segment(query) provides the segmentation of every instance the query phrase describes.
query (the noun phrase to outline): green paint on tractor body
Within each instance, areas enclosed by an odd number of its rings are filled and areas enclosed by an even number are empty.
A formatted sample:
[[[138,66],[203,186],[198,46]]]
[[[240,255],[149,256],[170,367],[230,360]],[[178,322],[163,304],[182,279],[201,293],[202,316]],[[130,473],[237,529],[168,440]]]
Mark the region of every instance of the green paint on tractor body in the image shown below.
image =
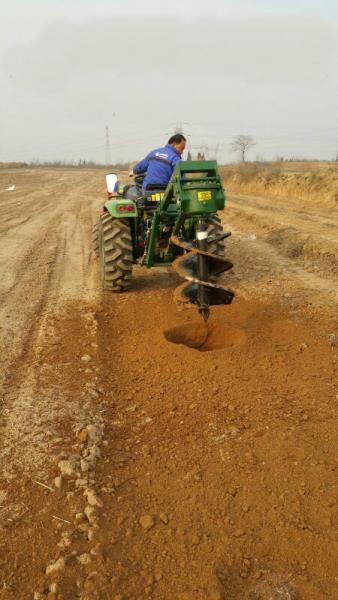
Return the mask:
[[[123,219],[128,218],[138,218],[138,212],[137,208],[136,203],[130,200],[126,200],[118,196],[117,199],[107,201],[104,206],[111,215],[112,217],[117,218]]]
[[[216,213],[225,207],[225,195],[222,183],[217,167],[216,161],[182,161],[177,164],[164,194],[154,214],[149,238],[145,254],[144,265],[149,268],[160,265],[170,265],[175,257],[175,252],[171,245],[158,254],[156,244],[160,233],[163,228],[170,229],[171,235],[178,235],[183,228],[185,240],[193,240],[195,236],[195,223],[200,219]]]

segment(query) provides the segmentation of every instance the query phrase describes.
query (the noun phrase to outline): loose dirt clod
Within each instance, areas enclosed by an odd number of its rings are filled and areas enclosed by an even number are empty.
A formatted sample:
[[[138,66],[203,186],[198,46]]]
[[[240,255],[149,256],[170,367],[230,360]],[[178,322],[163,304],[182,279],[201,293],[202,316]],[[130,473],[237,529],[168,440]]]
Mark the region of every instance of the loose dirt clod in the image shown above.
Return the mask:
[[[99,499],[96,494],[94,490],[91,490],[89,489],[84,491],[84,496],[86,496],[88,504],[91,506],[97,506],[101,507],[104,505],[103,504]]]
[[[164,513],[160,513],[159,518],[162,523],[167,524],[168,524],[169,520],[168,516]]]
[[[154,518],[150,515],[144,515],[140,517],[139,521],[142,528],[146,531],[150,530],[155,524]]]
[[[54,479],[54,484],[57,489],[61,489],[62,487],[62,485],[63,481],[61,476],[59,476]]]
[[[63,460],[59,461],[58,466],[62,476],[75,477],[77,473],[78,465],[78,461],[74,458],[72,457],[67,460]]]
[[[101,437],[99,428],[96,426],[92,424],[88,425],[87,426],[87,431],[89,438],[91,441],[97,443],[100,438]]]
[[[85,362],[86,363],[91,361],[92,359],[92,357],[88,354],[86,354],[81,357],[82,362]]]
[[[80,564],[85,565],[89,564],[91,562],[91,558],[89,554],[88,553],[84,553],[77,557],[77,560]]]
[[[89,522],[91,523],[95,522],[96,516],[96,512],[94,507],[89,505],[85,507],[84,512]]]
[[[77,437],[79,440],[79,441],[83,443],[87,441],[88,435],[88,431],[85,429],[78,431],[77,433]]]
[[[62,570],[65,568],[65,559],[62,557],[61,556],[58,560],[51,564],[47,566],[46,571],[46,575],[50,575]]]

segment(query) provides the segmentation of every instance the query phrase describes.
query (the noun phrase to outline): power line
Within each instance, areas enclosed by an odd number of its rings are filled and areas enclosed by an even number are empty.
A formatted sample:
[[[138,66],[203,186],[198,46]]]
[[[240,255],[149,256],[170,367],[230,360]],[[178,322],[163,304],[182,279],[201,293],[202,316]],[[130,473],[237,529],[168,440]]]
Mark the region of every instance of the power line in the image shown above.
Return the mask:
[[[112,163],[111,152],[110,144],[109,129],[108,125],[106,125],[105,130],[105,164],[108,165]]]

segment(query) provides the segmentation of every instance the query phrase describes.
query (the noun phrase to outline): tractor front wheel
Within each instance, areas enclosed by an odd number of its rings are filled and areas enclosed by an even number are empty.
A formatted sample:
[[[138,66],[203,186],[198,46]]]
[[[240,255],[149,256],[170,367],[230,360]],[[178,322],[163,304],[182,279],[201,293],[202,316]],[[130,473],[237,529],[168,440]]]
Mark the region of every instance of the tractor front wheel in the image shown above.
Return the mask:
[[[101,216],[98,226],[97,232],[98,250],[100,261],[100,267],[102,284],[104,289],[110,290],[116,292],[122,292],[128,290],[131,284],[133,259],[132,244],[132,239],[130,225],[128,219],[115,219],[107,212]]]

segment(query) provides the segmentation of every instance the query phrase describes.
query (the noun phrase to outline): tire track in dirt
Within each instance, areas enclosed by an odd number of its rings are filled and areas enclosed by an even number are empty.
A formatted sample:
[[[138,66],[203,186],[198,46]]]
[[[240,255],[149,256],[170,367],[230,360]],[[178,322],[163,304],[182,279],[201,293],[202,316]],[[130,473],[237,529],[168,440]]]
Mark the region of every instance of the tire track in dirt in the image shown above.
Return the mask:
[[[45,214],[39,214],[34,205],[31,206],[31,213],[27,221],[16,234],[15,238],[10,234],[2,237],[0,245],[0,257],[1,265],[4,275],[1,280],[0,293],[2,316],[1,322],[6,324],[6,317],[10,320],[2,333],[5,341],[7,340],[13,352],[15,346],[12,336],[19,340],[25,329],[25,323],[32,320],[35,313],[34,304],[40,296],[47,296],[53,292],[53,286],[47,287],[51,269],[55,268],[54,262],[64,265],[67,256],[57,257],[57,251],[58,238],[63,235],[66,241],[69,236],[68,243],[72,243],[71,237],[72,233],[65,222],[65,215],[72,215],[75,225],[89,211],[89,207],[81,206],[81,195],[85,196],[87,189],[87,180],[82,184],[77,183],[78,197],[74,200],[73,191],[70,184],[69,196],[62,196],[62,203],[58,205],[60,199],[57,193],[53,193],[54,201],[46,220]],[[77,271],[79,266],[74,259],[73,264],[73,273],[68,276],[74,283],[79,275]],[[84,277],[82,277],[78,286],[79,294],[84,282]],[[81,241],[80,254],[84,252],[84,246]],[[59,292],[56,284],[54,292],[57,296]],[[84,233],[84,229],[80,229],[80,238]],[[90,258],[85,258],[87,265]],[[62,284],[60,279],[59,284],[62,290]],[[10,359],[7,354],[6,363]],[[90,219],[89,213],[85,218]],[[71,259],[72,249],[69,253]],[[48,282],[45,286],[43,280]],[[89,257],[89,249],[86,255]],[[79,215],[75,214],[78,209]]]
[[[295,224],[299,229],[312,230],[313,225],[313,232],[318,232],[320,227],[328,228],[324,235],[333,236],[334,241],[336,241],[336,235],[333,229],[338,221],[334,209],[329,212],[324,210],[320,213],[318,209],[313,211],[304,209],[304,208],[299,209],[295,206],[292,207],[292,211],[290,211],[290,205],[279,200],[263,198],[255,195],[251,196],[246,194],[237,194],[229,193],[229,202],[234,210],[236,206],[238,211],[264,215],[273,220],[278,214],[278,225],[286,225]]]
[[[313,305],[317,309],[322,308],[332,314],[336,314],[336,309],[338,297],[338,288],[336,279],[328,272],[325,277],[304,269],[295,261],[280,254],[277,249],[263,239],[251,239],[246,230],[238,230],[231,226],[233,235],[228,245],[229,249],[228,253],[234,261],[235,265],[234,270],[228,276],[238,293],[242,293],[242,282],[246,282],[243,291],[245,297],[249,294],[262,296],[264,294],[270,295],[272,293],[290,306],[299,304],[301,300],[309,306]]]
[[[4,382],[8,374],[11,365],[24,351],[25,347],[37,325],[45,302],[51,275],[56,258],[57,248],[56,244],[49,248],[49,254],[47,254],[46,243],[47,236],[35,242],[28,252],[20,261],[17,271],[13,273],[13,280],[9,287],[0,296],[1,303],[0,314],[2,324],[3,348],[3,354],[1,366],[1,375]]]
[[[62,521],[54,520],[53,514],[67,514],[68,507],[60,507],[58,501],[46,498],[50,492],[39,488],[35,481],[48,479],[53,472],[61,451],[71,450],[75,428],[98,422],[98,416],[93,413],[91,406],[91,393],[85,386],[95,375],[85,374],[81,393],[78,389],[73,397],[62,376],[68,365],[61,356],[53,362],[44,359],[44,347],[51,345],[52,349],[63,348],[69,341],[63,331],[58,338],[55,334],[55,325],[62,314],[67,313],[67,301],[77,299],[80,327],[76,338],[81,337],[80,348],[84,343],[87,328],[90,344],[95,345],[91,322],[87,317],[88,310],[83,305],[83,299],[90,300],[93,295],[90,273],[93,267],[89,262],[90,248],[81,238],[89,239],[92,205],[96,195],[90,195],[91,174],[77,187],[78,197],[72,193],[63,197],[57,212],[52,209],[44,226],[34,230],[33,242],[28,252],[30,259],[26,262],[16,261],[19,278],[8,294],[4,294],[5,309],[15,310],[9,328],[13,336],[8,339],[8,356],[1,366],[6,378],[2,408],[0,498],[1,527],[7,528],[6,559],[1,571],[0,597],[17,597],[30,599],[55,551],[49,539],[45,537],[46,528],[50,527],[49,536],[53,537]],[[33,538],[38,541],[39,548],[35,562],[30,550]],[[34,579],[25,587],[24,582],[32,568],[32,564],[36,564]],[[27,306],[27,290],[33,291],[33,301]],[[80,361],[75,367],[77,381],[82,370]],[[30,515],[43,523],[42,528],[31,522]],[[20,548],[12,551],[16,547],[17,527],[19,527]],[[20,584],[14,583],[16,569],[20,574]],[[26,558],[31,555],[31,563],[27,569]],[[86,223],[79,226],[79,218]],[[17,340],[13,334],[16,329]]]
[[[334,210],[329,213],[317,209],[312,211],[298,210],[293,205],[292,210],[288,209],[288,205],[275,199],[265,199],[255,196],[231,194],[228,206],[230,210],[226,214],[238,231],[249,231],[251,235],[256,235],[267,242],[277,250],[281,256],[292,259],[298,265],[313,273],[320,272],[321,277],[329,278],[337,274],[338,256],[337,250],[338,246],[337,230],[338,222],[336,214]]]
[[[96,341],[96,326],[91,306],[79,301],[70,305],[64,304],[61,311],[48,313],[44,318],[32,351],[37,362],[34,373],[31,369],[34,402],[23,404],[24,415],[21,419],[19,434],[26,437],[26,464],[22,465],[15,455],[17,470],[5,478],[3,473],[0,477],[0,526],[3,552],[0,552],[0,598],[27,600],[33,597],[44,598],[58,587],[58,574],[45,571],[61,556],[66,556],[68,566],[72,566],[71,593],[63,598],[77,597],[78,588],[73,571],[78,569],[77,553],[70,552],[71,541],[78,549],[79,558],[84,557],[93,545],[88,543],[90,532],[85,526],[86,493],[95,493],[87,472],[77,476],[83,482],[74,489],[76,475],[68,476],[58,465],[77,462],[80,471],[80,459],[87,462],[99,453],[100,432],[102,417],[93,402],[100,395],[97,391],[97,368],[94,364]],[[81,363],[81,354],[90,350],[94,363]],[[29,415],[35,427],[30,439],[29,422],[24,421]],[[59,483],[57,488],[53,481],[57,474]],[[13,467],[13,456],[6,462]],[[76,530],[78,539],[73,540]],[[71,343],[77,339],[76,346]]]
[[[39,428],[46,415],[46,408],[42,402],[42,417],[39,419],[39,410],[35,406],[35,397],[37,393],[35,381],[35,372],[39,364],[39,340],[43,338],[45,328],[51,314],[58,313],[64,302],[72,298],[81,298],[85,295],[89,300],[91,291],[89,262],[90,249],[83,243],[82,236],[89,237],[83,224],[79,225],[79,218],[90,222],[90,205],[80,203],[81,195],[86,197],[88,184],[86,180],[76,187],[80,197],[74,197],[72,190],[68,196],[64,195],[57,210],[53,207],[47,221],[43,214],[36,217],[34,210],[30,222],[28,232],[24,232],[29,242],[21,256],[15,256],[11,264],[13,271],[11,284],[6,283],[1,295],[2,332],[3,338],[3,357],[1,367],[3,382],[2,443],[7,457],[12,456],[12,467],[18,469],[33,462],[28,450],[34,438],[34,427]],[[28,424],[33,413],[35,421],[33,429]],[[19,430],[27,432],[17,439]],[[31,241],[28,233],[32,231],[35,236]],[[59,198],[56,193],[54,199],[57,203]],[[2,244],[6,248],[6,238]],[[91,228],[88,222],[86,229]]]

